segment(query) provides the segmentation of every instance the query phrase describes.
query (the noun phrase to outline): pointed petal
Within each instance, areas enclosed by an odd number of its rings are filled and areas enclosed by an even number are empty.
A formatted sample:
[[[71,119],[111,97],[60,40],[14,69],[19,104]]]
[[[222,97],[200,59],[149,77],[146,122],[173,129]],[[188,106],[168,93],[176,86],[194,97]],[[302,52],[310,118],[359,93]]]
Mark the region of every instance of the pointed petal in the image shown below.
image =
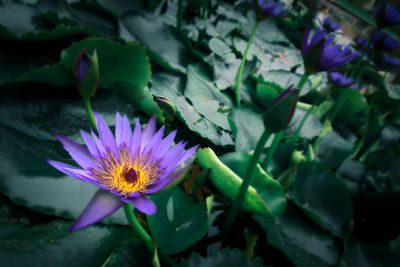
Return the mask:
[[[180,160],[177,164],[177,166],[183,163],[184,162],[198,149],[199,145],[196,145],[189,149],[184,152]]]
[[[147,197],[141,196],[131,200],[131,201],[133,204],[140,212],[151,215],[154,215],[156,211],[156,207],[152,200],[148,199]]]
[[[89,151],[94,158],[96,158],[100,157],[100,153],[96,144],[90,136],[85,131],[81,130],[81,134],[86,144]]]
[[[130,144],[131,150],[131,154],[133,160],[137,152],[141,150],[141,128],[139,120],[137,118],[136,122],[133,135],[131,141],[131,146]]]
[[[100,155],[106,155],[108,154],[105,148],[97,136],[93,131],[91,128],[91,134],[93,137],[93,139],[100,153]]]
[[[114,155],[117,159],[118,158],[118,154],[116,145],[114,137],[111,131],[106,123],[100,116],[97,112],[94,112],[95,116],[99,134],[101,142],[105,148],[110,150]]]
[[[163,158],[166,153],[171,146],[177,133],[177,130],[175,130],[172,132],[165,138],[160,142],[160,144],[157,149],[154,153],[157,157],[158,158]]]
[[[126,115],[125,114],[122,121],[123,129],[121,139],[121,143],[124,144],[129,148],[129,147],[131,143],[132,134],[132,130],[128,119]]]
[[[143,149],[144,153],[145,154],[150,153],[148,152],[152,151],[156,150],[160,143],[162,139],[164,132],[165,128],[164,124],[159,131],[153,136]]]
[[[91,176],[89,172],[75,167],[71,165],[56,161],[50,160],[51,159],[46,159],[47,162],[54,167],[65,174],[77,179],[80,180],[90,183],[100,188],[107,189],[107,188],[100,184],[96,179]]]
[[[55,133],[56,138],[63,144],[64,149],[68,151],[71,157],[84,169],[95,168],[97,167],[97,163],[93,157],[90,153],[88,149],[81,145],[57,133]]]
[[[113,213],[125,204],[117,197],[113,195],[106,191],[99,189],[94,195],[79,218],[77,219],[69,229],[71,232],[79,230],[95,223],[105,218]]]
[[[123,128],[122,119],[119,113],[120,112],[116,112],[116,116],[115,133],[115,140],[117,148],[119,148],[121,144]]]
[[[153,115],[147,124],[142,133],[141,140],[141,146],[142,148],[146,146],[146,145],[154,135],[156,130],[156,120],[155,115]]]
[[[168,177],[153,185],[149,187],[149,191],[145,194],[153,194],[167,187],[173,183],[182,176],[185,172],[190,166],[192,164],[188,164],[191,162],[188,162],[184,167],[177,169],[171,173]]]

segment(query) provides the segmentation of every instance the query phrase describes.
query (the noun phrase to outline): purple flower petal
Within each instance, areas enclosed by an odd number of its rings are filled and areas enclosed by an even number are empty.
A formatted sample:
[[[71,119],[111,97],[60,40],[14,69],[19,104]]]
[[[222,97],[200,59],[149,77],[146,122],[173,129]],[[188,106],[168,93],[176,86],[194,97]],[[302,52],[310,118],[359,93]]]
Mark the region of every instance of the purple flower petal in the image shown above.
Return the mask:
[[[182,155],[180,160],[176,165],[178,166],[184,162],[190,157],[191,157],[194,152],[198,149],[199,145],[196,145],[191,148],[185,151]]]
[[[154,215],[156,211],[156,207],[152,200],[151,200],[146,197],[142,196],[141,197],[133,198],[131,201],[133,204],[140,212],[151,215]]]
[[[47,162],[55,168],[64,173],[70,176],[83,181],[91,183],[97,185],[98,181],[90,176],[87,172],[68,164],[48,159],[46,159]]]
[[[122,136],[123,127],[122,123],[122,119],[119,113],[120,112],[116,112],[116,116],[115,131],[115,140],[117,148],[119,148],[121,144]]]
[[[143,149],[145,155],[146,154],[150,152],[150,151],[154,151],[159,145],[162,139],[164,132],[165,128],[164,124],[160,129],[150,140]],[[153,155],[156,156],[158,155]]]
[[[100,155],[100,153],[98,148],[96,144],[93,140],[85,131],[81,130],[81,134],[86,144],[89,151],[94,158],[98,158]]]
[[[88,149],[77,143],[57,133],[55,133],[56,138],[62,143],[64,148],[68,151],[71,156],[82,168],[87,169],[93,168],[97,167],[97,163],[93,157],[90,153]]]
[[[141,128],[139,120],[137,118],[134,131],[131,141],[131,146],[130,144],[131,150],[131,154],[133,158],[136,154],[136,153],[141,151]]]
[[[102,143],[97,136],[93,131],[91,128],[91,134],[96,145],[101,155],[105,155],[108,154],[106,149],[103,145]]]
[[[147,124],[142,133],[141,138],[141,146],[142,148],[146,146],[146,145],[154,135],[156,131],[156,120],[155,115],[153,115]]]
[[[171,146],[177,133],[177,130],[172,131],[167,137],[162,140],[156,151],[154,151],[154,155],[158,158],[162,158],[166,154],[168,150]]]
[[[105,122],[100,116],[97,112],[94,112],[99,133],[100,139],[104,147],[112,152],[117,159],[118,159],[118,153],[114,137],[111,131]]]
[[[148,188],[151,189],[146,193],[149,194],[153,194],[167,187],[177,180],[177,179],[181,177],[190,166],[192,164],[187,163],[186,166],[183,167],[175,170],[167,177],[159,182],[155,184]]]
[[[94,195],[79,218],[77,219],[69,229],[71,232],[79,230],[95,223],[105,218],[110,215],[123,206],[124,202],[123,202],[117,197],[113,195],[106,191],[99,189]]]

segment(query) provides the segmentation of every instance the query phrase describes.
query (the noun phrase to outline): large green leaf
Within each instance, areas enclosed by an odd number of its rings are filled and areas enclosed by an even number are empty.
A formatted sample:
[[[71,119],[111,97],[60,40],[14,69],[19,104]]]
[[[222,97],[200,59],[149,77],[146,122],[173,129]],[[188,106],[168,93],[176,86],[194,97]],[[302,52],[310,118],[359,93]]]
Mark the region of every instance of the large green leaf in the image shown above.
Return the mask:
[[[346,90],[344,93],[345,100],[342,105],[338,112],[336,119],[341,122],[358,126],[361,126],[365,120],[365,116],[361,116],[369,109],[368,104],[366,98],[357,90]]]
[[[0,241],[0,261],[10,266],[100,266],[112,251],[114,247],[129,239],[133,238],[133,232],[126,228],[106,226],[93,226],[73,233],[67,232],[71,223],[60,220],[50,222],[50,223],[34,226],[28,226],[3,236]]]
[[[282,188],[280,184],[270,176],[266,174],[264,170],[258,165],[253,174],[251,182],[251,186],[254,187],[258,194],[261,198],[265,206],[268,210],[272,217],[277,217],[281,215],[284,211],[286,207],[286,198]],[[233,171],[240,177],[244,177],[251,159],[250,155],[242,153],[228,153],[221,156],[221,161],[228,167]]]
[[[208,76],[207,74],[207,70],[202,64],[190,64],[187,70],[187,82],[185,88],[185,96],[190,99],[195,109],[213,123],[225,130],[231,130],[228,122],[226,110],[233,106],[231,99],[219,91]]]
[[[303,267],[337,266],[339,259],[339,253],[334,244],[333,238],[315,224],[297,208],[293,205],[289,205],[284,214],[275,220],[271,218],[257,214],[253,215],[254,219],[259,223],[267,235],[268,243],[280,250],[292,261],[294,265]]]
[[[342,162],[353,152],[355,146],[351,142],[344,139],[340,135],[333,131],[334,132],[330,132],[323,136],[319,142],[318,150],[316,152],[317,159],[328,166],[329,168],[333,168]]]
[[[193,245],[207,233],[209,226],[209,212],[211,208],[212,197],[196,203],[192,198],[188,196],[178,187],[174,187],[169,190],[153,195],[150,197],[157,206],[157,210],[156,214],[147,216],[151,231],[156,240],[159,247],[162,252],[168,255],[178,253],[188,248]]]
[[[231,49],[225,42],[218,38],[211,38],[209,41],[209,48],[210,48],[212,52],[228,61],[232,61],[235,59],[235,55],[233,54]]]
[[[295,87],[299,84],[301,77],[301,75],[284,70],[269,70],[271,71],[263,72],[261,76],[264,80],[264,81],[269,82],[280,85],[283,89],[285,89],[291,86],[291,85]],[[305,95],[311,88],[311,83],[308,79],[303,87],[300,96]]]
[[[151,93],[145,88],[151,75],[151,72],[149,60],[142,46],[134,42],[129,42],[124,45],[104,39],[98,38],[91,38],[75,43],[71,46],[63,51],[61,57],[61,62],[66,69],[72,69],[73,63],[76,57],[83,48],[89,48],[87,53],[91,54],[96,49],[98,55],[100,78],[100,87],[118,90],[133,104],[145,112],[149,115],[156,114],[158,118],[162,120],[162,111],[152,97]]]
[[[55,64],[55,65],[32,69],[28,72],[23,74],[19,79],[20,81],[34,82],[47,84],[60,87],[70,87],[75,85],[75,81],[71,71],[67,69],[61,64]]]
[[[0,5],[0,36],[4,38],[5,36],[10,38],[19,37],[28,32],[35,30],[34,16],[37,16],[38,14],[37,10],[32,6],[22,3],[13,2],[9,1],[6,1]]]
[[[241,107],[235,109],[230,113],[229,118],[230,125],[232,130],[235,137],[235,148],[236,152],[245,152],[245,153],[253,151],[255,149],[256,145],[264,130],[264,124],[261,115],[250,109]],[[272,142],[274,135],[271,135],[266,144],[265,147],[269,147]]]
[[[295,202],[299,206],[315,221],[334,235],[341,236],[345,227],[351,220],[353,211],[349,193],[343,181],[321,163],[311,162],[302,163],[298,166],[297,173],[292,195]]]
[[[125,34],[121,36],[127,40],[136,40],[149,48],[149,56],[158,64],[170,70],[173,70],[181,72],[186,72],[186,67],[190,61],[190,54],[183,42],[181,42],[176,33],[159,19],[157,15],[149,14],[141,14],[132,12],[128,12],[122,16],[120,20],[130,35]]]
[[[227,89],[227,88],[235,85],[236,83],[236,77],[240,64],[241,60],[240,59],[236,59],[231,62],[227,62],[224,60],[217,57],[212,57],[211,60],[213,67],[213,80],[217,87],[221,90]]]
[[[216,145],[232,145],[233,141],[228,132],[221,130],[209,120],[198,113],[192,105],[187,100],[183,94],[183,80],[180,76],[164,72],[159,74],[153,75],[151,82],[152,83],[151,92],[157,96],[163,96],[169,98],[177,107],[178,115],[183,122],[187,125],[189,129],[212,141]]]
[[[322,131],[322,124],[318,118],[313,114],[310,114],[307,119],[304,125],[299,134],[302,137],[306,138],[311,139],[317,136],[319,136]],[[299,126],[303,118],[306,113],[307,112],[299,108],[296,108],[294,115],[286,130],[286,132],[290,134],[294,134]]]
[[[260,259],[249,259],[244,252],[240,251],[239,249],[235,249],[231,250],[227,248],[225,248],[219,251],[215,251],[204,257],[197,253],[192,253],[188,259],[181,262],[178,266],[181,267],[209,267],[207,266],[220,267],[226,266],[235,267],[251,267],[262,266],[262,263]]]
[[[0,108],[0,140],[4,140],[0,144],[0,191],[5,194],[14,202],[46,214],[61,216],[65,218],[74,219],[79,216],[94,193],[97,187],[64,175],[49,165],[45,160],[47,158],[73,164],[73,162],[53,135],[54,130],[78,142],[82,142],[79,131],[80,128],[87,131],[90,125],[81,100],[55,98],[23,100],[2,97]],[[103,94],[99,93],[93,99],[93,109],[98,111],[110,126],[115,126],[115,114],[117,110],[123,114],[127,114],[131,121],[136,117],[128,103],[113,93]],[[108,217],[107,222],[125,224],[127,221],[121,210]]]

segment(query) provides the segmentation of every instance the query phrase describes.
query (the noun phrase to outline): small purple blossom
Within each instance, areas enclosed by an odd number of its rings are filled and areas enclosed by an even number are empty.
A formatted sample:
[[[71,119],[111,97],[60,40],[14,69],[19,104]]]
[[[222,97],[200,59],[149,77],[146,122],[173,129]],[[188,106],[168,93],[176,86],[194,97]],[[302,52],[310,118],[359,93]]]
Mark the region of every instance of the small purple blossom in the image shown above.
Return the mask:
[[[387,54],[383,54],[382,59],[385,64],[391,67],[400,67],[400,59],[393,57],[392,57]]]
[[[326,17],[322,22],[321,25],[323,29],[330,33],[336,32],[337,31],[341,29],[341,26],[339,24],[332,20]]]
[[[383,2],[377,4],[375,15],[379,26],[383,27],[392,26],[400,23],[400,8],[385,2],[381,3]]]
[[[84,211],[71,227],[69,231],[75,231],[95,223],[110,215],[124,205],[124,203],[130,202],[140,211],[147,214],[153,214],[157,211],[155,204],[145,196],[162,190],[182,176],[190,165],[190,157],[196,150],[198,146],[185,150],[186,143],[180,142],[173,147],[172,144],[176,134],[176,130],[163,139],[164,125],[156,133],[156,126],[155,115],[151,118],[142,132],[139,121],[137,119],[133,133],[126,115],[122,119],[118,112],[116,117],[115,137],[103,119],[96,112],[95,115],[99,137],[92,131],[90,135],[80,130],[87,147],[81,145],[59,134],[54,134],[75,161],[82,168],[51,160],[46,161],[60,171],[72,177],[92,184],[100,188],[92,198]],[[183,164],[182,168],[177,168]]]
[[[368,46],[369,42],[369,40],[365,38],[360,36],[356,36],[356,38],[354,39],[356,46],[356,48],[361,50],[362,49],[366,48]]]
[[[286,12],[282,3],[278,1],[274,0],[247,0],[247,2],[256,12],[259,17],[284,17],[286,16]],[[256,6],[254,4],[255,2]]]
[[[345,87],[353,84],[357,81],[353,79],[348,77],[341,73],[337,72],[329,72],[328,76],[330,81],[336,86]]]
[[[322,71],[327,71],[334,70],[343,65],[351,61],[360,56],[360,52],[352,51],[349,46],[344,47],[338,44],[334,44],[334,36],[328,34],[324,29],[317,28],[310,39],[311,32],[310,28],[306,30],[304,35],[303,40],[301,51],[305,66],[306,71],[310,74]]]
[[[381,51],[389,51],[394,50],[400,47],[400,41],[394,39],[391,35],[386,33],[382,31],[375,31],[373,34],[372,39],[373,45],[374,43],[374,48]]]

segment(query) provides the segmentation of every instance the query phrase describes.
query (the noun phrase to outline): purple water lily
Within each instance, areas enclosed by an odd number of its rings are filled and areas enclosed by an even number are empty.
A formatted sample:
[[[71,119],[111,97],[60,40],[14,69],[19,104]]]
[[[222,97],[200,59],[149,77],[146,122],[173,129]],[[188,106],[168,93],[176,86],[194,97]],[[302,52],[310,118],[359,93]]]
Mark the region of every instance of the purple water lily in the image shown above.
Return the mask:
[[[304,62],[305,68],[307,73],[310,74],[322,71],[327,71],[334,70],[343,65],[351,61],[360,56],[360,53],[356,51],[352,51],[349,46],[344,47],[338,44],[333,44],[335,36],[328,34],[324,29],[317,28],[310,39],[311,30],[307,29],[304,34],[301,51]]]
[[[337,72],[329,72],[328,77],[331,82],[336,86],[345,87],[353,84],[357,81],[353,79],[348,77],[341,73]]]
[[[284,7],[282,3],[278,1],[274,0],[247,0],[247,3],[256,11],[258,16],[265,17],[284,17],[287,15],[284,9]]]
[[[157,133],[155,115],[150,120],[142,132],[139,121],[137,119],[133,133],[126,115],[122,119],[118,112],[116,116],[115,138],[106,123],[96,112],[95,115],[99,137],[91,130],[91,136],[85,132],[81,131],[82,136],[87,146],[85,147],[59,134],[55,134],[57,138],[81,168],[75,167],[64,163],[51,160],[47,160],[51,165],[67,175],[92,184],[100,188],[92,198],[84,211],[71,227],[69,231],[75,231],[95,223],[110,215],[121,207],[127,202],[131,202],[139,211],[148,214],[153,214],[157,211],[155,204],[145,196],[160,191],[175,181],[185,172],[189,165],[191,156],[199,146],[184,150],[186,143],[180,142],[171,148],[176,134],[176,130],[163,139],[164,125]]]
[[[381,3],[383,2],[377,4],[376,9],[376,13],[375,11],[377,21],[379,26],[382,27],[392,26],[400,23],[400,8],[397,7],[393,5],[389,4],[385,2]]]
[[[330,33],[335,32],[341,29],[341,26],[339,24],[332,20],[328,18],[326,18],[322,21],[321,25],[323,29]]]
[[[398,48],[400,48],[400,41],[394,39],[391,35],[386,33],[382,31],[375,31],[373,34],[372,39],[373,45],[374,43],[374,48],[381,51],[389,51],[394,50]]]

